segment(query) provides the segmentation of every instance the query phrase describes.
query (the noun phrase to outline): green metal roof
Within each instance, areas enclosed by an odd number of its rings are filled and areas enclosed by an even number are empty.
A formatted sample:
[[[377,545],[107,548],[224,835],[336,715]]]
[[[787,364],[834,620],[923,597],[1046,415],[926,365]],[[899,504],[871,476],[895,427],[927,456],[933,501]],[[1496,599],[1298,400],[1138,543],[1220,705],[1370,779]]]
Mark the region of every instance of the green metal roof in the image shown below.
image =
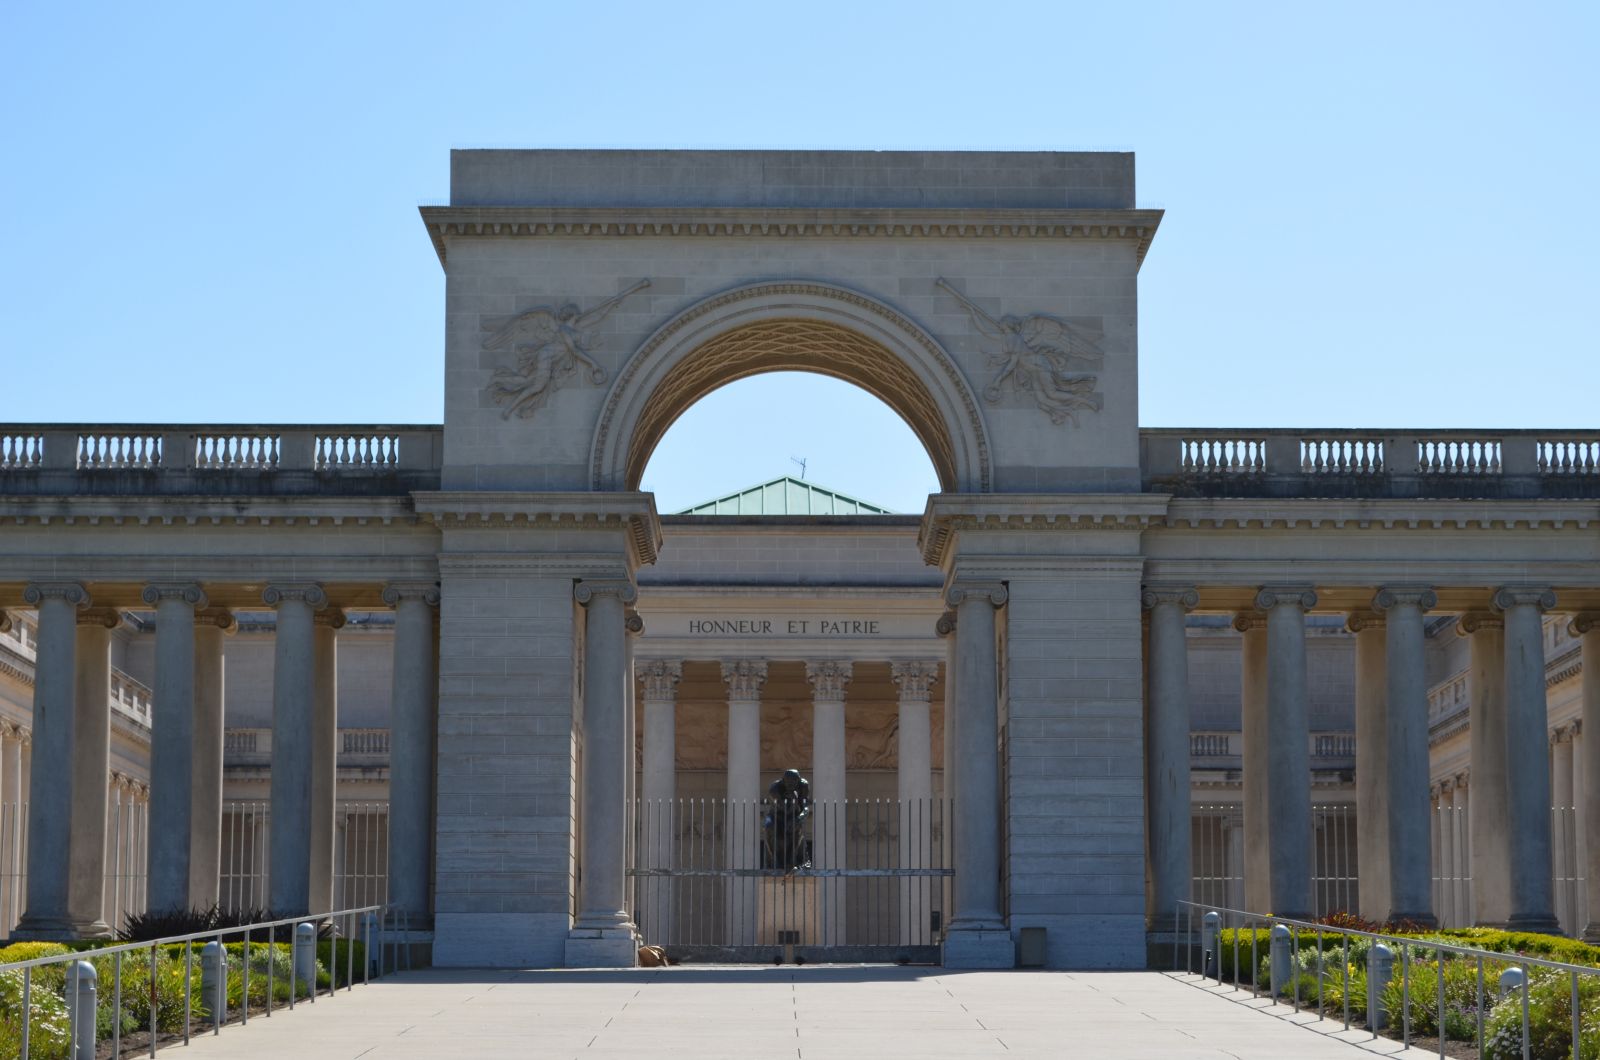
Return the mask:
[[[729,495],[704,502],[683,510],[676,514],[697,515],[768,516],[823,515],[866,515],[893,514],[890,510],[792,477],[785,476]]]

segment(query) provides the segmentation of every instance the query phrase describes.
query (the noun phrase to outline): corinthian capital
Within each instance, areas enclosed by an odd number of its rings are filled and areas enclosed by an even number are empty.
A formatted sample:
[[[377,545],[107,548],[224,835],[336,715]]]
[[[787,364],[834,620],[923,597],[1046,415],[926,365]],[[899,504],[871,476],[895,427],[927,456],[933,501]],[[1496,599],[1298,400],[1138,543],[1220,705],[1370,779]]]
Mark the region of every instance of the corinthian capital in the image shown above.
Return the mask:
[[[1152,610],[1162,604],[1177,604],[1186,612],[1193,610],[1199,603],[1199,594],[1193,586],[1172,586],[1146,585],[1141,592],[1141,605],[1144,610]]]
[[[192,607],[202,608],[208,605],[207,597],[199,585],[192,582],[184,583],[158,583],[146,584],[141,593],[141,598],[145,604],[154,606],[163,601],[177,601],[185,603]]]
[[[1496,590],[1491,600],[1491,605],[1494,610],[1504,612],[1514,606],[1533,605],[1542,612],[1552,610],[1557,604],[1556,594],[1548,586],[1503,586]]]
[[[682,671],[682,662],[663,660],[650,660],[642,664],[639,669],[639,675],[644,687],[644,699],[648,701],[670,702],[675,699],[677,685],[681,679]]]
[[[806,671],[807,677],[813,688],[814,699],[828,701],[839,701],[844,699],[845,689],[853,676],[853,663],[847,660],[818,660],[806,662]]]
[[[393,582],[386,585],[381,594],[382,601],[393,609],[403,600],[420,600],[430,606],[438,606],[440,599],[440,589],[436,583],[419,581],[417,582]]]
[[[1296,606],[1303,610],[1308,610],[1317,604],[1318,596],[1310,586],[1263,586],[1258,591],[1254,603],[1255,609],[1265,612],[1280,606]]]
[[[952,607],[957,607],[967,600],[986,599],[995,607],[1003,606],[1008,600],[1008,589],[1002,582],[993,582],[958,580],[950,585],[946,593],[947,604]]]
[[[730,699],[747,701],[759,699],[761,689],[767,678],[768,668],[767,661],[763,659],[741,659],[722,663],[722,673],[724,681],[728,684]]]
[[[30,605],[36,607],[45,600],[62,600],[79,608],[86,608],[92,603],[89,593],[81,584],[74,582],[40,582],[28,584],[24,589],[23,594],[24,601]]]
[[[267,605],[275,607],[284,602],[303,602],[315,609],[320,609],[326,606],[328,602],[327,595],[320,585],[315,583],[275,583],[266,587],[263,592],[263,600]]]
[[[637,598],[637,588],[629,581],[624,579],[587,579],[578,582],[574,589],[574,597],[580,605],[589,605],[596,597],[607,596],[616,597],[624,604],[632,604]]]
[[[899,690],[899,697],[902,702],[928,702],[931,694],[931,686],[938,674],[938,662],[931,660],[914,660],[915,661],[892,662],[891,667],[891,675]]]
[[[1372,604],[1373,611],[1386,612],[1397,606],[1415,606],[1425,612],[1438,605],[1437,595],[1430,587],[1420,586],[1384,586],[1375,593]]]

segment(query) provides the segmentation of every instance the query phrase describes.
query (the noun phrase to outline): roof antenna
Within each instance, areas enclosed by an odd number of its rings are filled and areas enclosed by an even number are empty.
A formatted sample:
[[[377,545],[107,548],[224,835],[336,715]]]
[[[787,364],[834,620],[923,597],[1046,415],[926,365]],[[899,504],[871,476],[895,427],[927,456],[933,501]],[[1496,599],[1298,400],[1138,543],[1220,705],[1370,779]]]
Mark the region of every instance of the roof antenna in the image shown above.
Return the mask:
[[[803,482],[805,480],[807,465],[807,459],[791,456],[790,460],[799,466],[800,470],[800,477]]]

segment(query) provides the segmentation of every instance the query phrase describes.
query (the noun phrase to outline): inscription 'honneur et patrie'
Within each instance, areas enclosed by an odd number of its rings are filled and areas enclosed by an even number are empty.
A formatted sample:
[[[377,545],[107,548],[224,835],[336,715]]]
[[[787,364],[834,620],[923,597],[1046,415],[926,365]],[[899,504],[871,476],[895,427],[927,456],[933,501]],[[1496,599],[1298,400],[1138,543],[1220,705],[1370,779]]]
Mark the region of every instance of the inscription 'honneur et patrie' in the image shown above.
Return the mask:
[[[770,636],[777,635],[876,635],[882,632],[880,620],[810,618],[785,620],[759,619],[690,619],[688,629],[689,634]]]

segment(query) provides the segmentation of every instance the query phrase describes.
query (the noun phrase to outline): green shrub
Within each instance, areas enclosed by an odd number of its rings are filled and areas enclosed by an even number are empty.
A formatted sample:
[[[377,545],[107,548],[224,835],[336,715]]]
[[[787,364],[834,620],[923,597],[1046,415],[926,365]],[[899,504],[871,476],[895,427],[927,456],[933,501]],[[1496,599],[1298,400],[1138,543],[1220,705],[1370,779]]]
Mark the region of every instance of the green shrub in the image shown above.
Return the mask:
[[[1408,974],[1403,974],[1398,962],[1383,994],[1385,1010],[1392,1015],[1391,1031],[1403,1026],[1404,1014],[1402,1007],[1407,977],[1409,981],[1409,1009],[1411,1034],[1436,1038],[1439,1033],[1439,961],[1423,959],[1413,952]],[[1464,958],[1451,959],[1447,956],[1443,963],[1445,996],[1444,1031],[1446,1039],[1475,1040],[1477,1021],[1477,966],[1475,960]],[[1492,988],[1492,980],[1486,983],[1486,991]]]
[[[1571,976],[1560,971],[1535,969],[1529,984],[1528,995],[1529,1056],[1534,1060],[1567,1060],[1572,1056],[1571,1035]],[[1522,992],[1512,992],[1493,1006],[1486,1021],[1483,1060],[1518,1060],[1522,1054]],[[1600,1060],[1600,976],[1579,976],[1579,1006],[1582,1019],[1579,1060]]]
[[[66,1060],[70,1050],[70,1026],[64,999],[55,990],[41,989],[39,982],[32,982],[29,993],[28,1030],[30,1041],[30,1056],[36,1060]],[[0,1056],[21,1056],[23,971],[0,971]]]
[[[66,954],[73,951],[66,945],[52,942],[29,941],[15,943],[0,949],[0,965],[13,963]]]

